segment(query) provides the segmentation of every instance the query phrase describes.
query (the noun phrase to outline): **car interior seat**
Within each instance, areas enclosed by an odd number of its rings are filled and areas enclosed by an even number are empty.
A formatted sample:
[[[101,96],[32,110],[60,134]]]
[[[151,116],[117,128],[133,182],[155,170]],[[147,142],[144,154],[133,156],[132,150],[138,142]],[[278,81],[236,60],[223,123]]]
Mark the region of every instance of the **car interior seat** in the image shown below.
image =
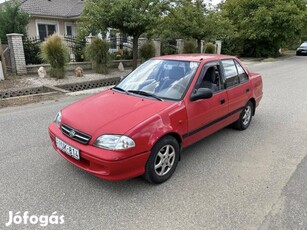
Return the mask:
[[[202,82],[200,87],[204,88],[208,88],[212,90],[214,92],[218,91],[217,78],[216,70],[215,67],[210,67],[207,71]]]
[[[167,78],[164,80],[159,88],[161,89],[165,89],[170,87],[172,83],[181,79],[184,75],[184,68],[182,67],[177,66],[173,66],[171,70],[169,70]]]

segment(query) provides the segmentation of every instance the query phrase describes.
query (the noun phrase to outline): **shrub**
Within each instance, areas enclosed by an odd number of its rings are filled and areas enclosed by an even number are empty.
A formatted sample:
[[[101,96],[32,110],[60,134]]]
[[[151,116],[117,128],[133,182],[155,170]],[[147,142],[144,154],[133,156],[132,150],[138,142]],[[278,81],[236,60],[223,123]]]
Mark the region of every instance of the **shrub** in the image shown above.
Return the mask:
[[[133,59],[133,54],[132,49],[128,49],[126,48],[124,49],[123,50],[123,59],[127,60],[132,59]]]
[[[58,78],[64,78],[65,76],[65,66],[69,59],[68,56],[67,50],[62,40],[58,35],[54,34],[52,36],[48,37],[46,41],[42,43],[41,48],[41,56],[43,60],[50,64],[51,68],[48,72],[51,77]]]
[[[153,42],[151,41],[147,41],[140,47],[139,51],[140,53],[140,57],[144,60],[146,61],[147,60],[155,56],[155,47]]]
[[[223,54],[239,56],[242,56],[243,52],[243,44],[242,40],[237,37],[232,37],[234,38],[228,38],[223,40],[221,49],[221,53]]]
[[[132,49],[124,48],[126,49],[120,49],[119,51],[111,53],[110,56],[112,60],[128,60],[133,59],[133,56]]]
[[[122,60],[123,59],[123,55],[121,51],[116,51],[118,52],[114,52],[110,54],[111,59],[114,60]]]
[[[27,38],[23,41],[23,44],[25,56],[26,64],[41,64],[43,60],[42,59],[40,55],[40,51],[41,41],[39,40],[31,40]]]
[[[272,42],[259,41],[251,40],[245,40],[243,44],[243,51],[242,56],[253,57],[258,57],[256,58],[265,57],[263,58],[272,57],[276,57],[280,56],[279,49],[281,48],[277,45],[279,44],[275,44]]]
[[[196,46],[194,41],[185,41],[184,44],[183,49],[183,53],[195,53],[196,51]]]
[[[161,43],[161,55],[174,54],[178,53],[177,52],[177,43],[175,39],[169,39],[167,40],[162,40]]]
[[[216,49],[216,46],[212,43],[207,43],[205,47],[205,53],[207,53],[211,54],[215,53]]]
[[[108,67],[110,60],[109,47],[110,47],[109,43],[104,40],[102,40],[98,38],[94,38],[91,44],[87,46],[85,52],[87,59],[88,59],[92,62],[93,66],[93,67],[97,73],[101,73],[104,74],[108,73]]]

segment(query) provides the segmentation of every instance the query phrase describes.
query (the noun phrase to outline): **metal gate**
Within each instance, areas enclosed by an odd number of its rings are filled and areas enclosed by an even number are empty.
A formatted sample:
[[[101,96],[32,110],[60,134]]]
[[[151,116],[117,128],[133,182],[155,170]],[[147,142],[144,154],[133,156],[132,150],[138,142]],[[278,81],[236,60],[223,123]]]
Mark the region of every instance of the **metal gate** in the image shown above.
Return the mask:
[[[11,74],[12,72],[12,65],[11,61],[10,52],[8,45],[2,45],[3,49],[3,55],[6,67],[6,70],[7,74]]]

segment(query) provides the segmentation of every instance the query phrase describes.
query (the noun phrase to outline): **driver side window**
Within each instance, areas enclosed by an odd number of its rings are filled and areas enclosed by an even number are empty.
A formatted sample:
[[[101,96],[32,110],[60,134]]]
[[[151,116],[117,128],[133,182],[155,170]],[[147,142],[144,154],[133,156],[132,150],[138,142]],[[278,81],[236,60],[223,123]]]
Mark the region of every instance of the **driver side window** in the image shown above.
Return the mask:
[[[198,89],[199,88],[207,88],[211,89],[213,93],[217,92],[221,90],[222,90],[221,78],[219,65],[214,65],[210,66],[205,66],[204,69],[206,71],[204,71],[200,81]]]

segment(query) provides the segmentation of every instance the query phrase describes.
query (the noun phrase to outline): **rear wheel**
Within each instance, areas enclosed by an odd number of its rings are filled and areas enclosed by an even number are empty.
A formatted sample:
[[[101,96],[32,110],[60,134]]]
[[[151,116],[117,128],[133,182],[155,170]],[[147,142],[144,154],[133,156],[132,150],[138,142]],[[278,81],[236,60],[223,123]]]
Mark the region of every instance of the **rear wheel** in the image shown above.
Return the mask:
[[[247,129],[251,122],[253,114],[254,108],[253,102],[249,101],[248,102],[244,108],[245,109],[241,112],[240,117],[234,124],[234,128],[239,130],[243,130]]]
[[[179,157],[179,153],[180,149],[177,141],[174,137],[170,136],[165,136],[156,143],[151,150],[151,154],[146,164],[144,178],[151,183],[158,184],[164,182],[170,178],[174,172],[178,163]]]

